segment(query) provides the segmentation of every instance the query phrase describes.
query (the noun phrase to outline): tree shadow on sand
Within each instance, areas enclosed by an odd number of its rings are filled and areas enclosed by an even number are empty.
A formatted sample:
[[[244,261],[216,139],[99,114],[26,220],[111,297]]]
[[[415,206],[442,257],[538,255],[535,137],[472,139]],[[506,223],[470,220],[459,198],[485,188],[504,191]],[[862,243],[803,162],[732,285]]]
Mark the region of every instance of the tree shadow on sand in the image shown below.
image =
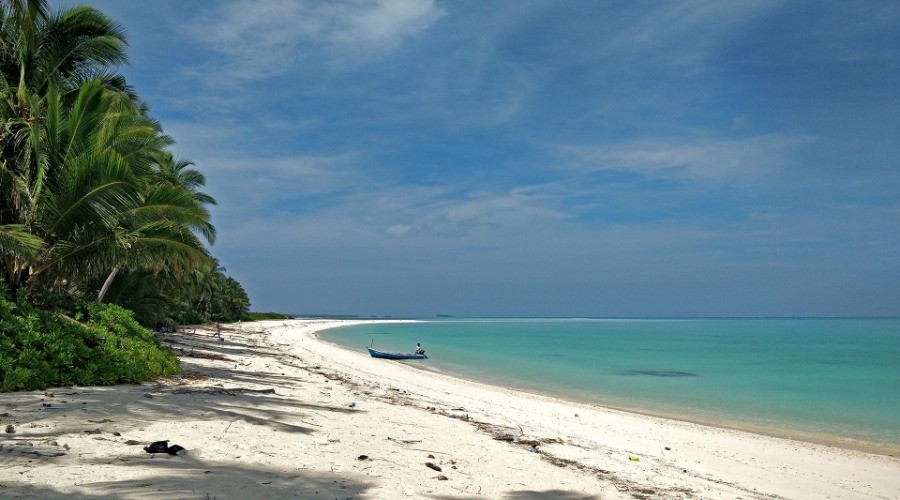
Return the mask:
[[[225,420],[231,422],[241,421],[274,429],[280,432],[312,434],[318,426],[309,422],[334,413],[353,414],[365,411],[329,402],[326,395],[313,402],[293,397],[289,394],[301,384],[308,383],[323,375],[310,367],[309,375],[289,375],[279,370],[285,354],[267,346],[253,349],[254,360],[271,363],[273,369],[256,371],[238,369],[232,361],[214,361],[202,367],[191,358],[182,358],[184,379],[173,378],[169,383],[154,386],[142,385],[123,385],[111,387],[61,388],[49,390],[57,394],[51,398],[41,391],[0,395],[0,405],[6,400],[5,408],[12,410],[10,417],[26,421],[34,427],[43,427],[42,421],[54,420],[53,430],[44,433],[31,431],[28,436],[33,439],[48,438],[71,433],[78,433],[99,428],[104,432],[125,431],[122,427],[124,421],[133,427],[169,419],[176,414],[180,420]],[[197,353],[228,355],[229,346],[223,346],[213,339],[199,335],[188,339]]]
[[[238,465],[206,464],[201,461],[187,460],[180,457],[161,457],[156,459],[134,461],[131,465],[150,471],[142,477],[116,481],[85,482],[69,487],[56,488],[45,485],[35,485],[20,481],[13,482],[5,481],[0,482],[0,496],[5,498],[78,499],[158,498],[162,499],[183,498],[211,499],[218,498],[332,498],[341,499],[358,498],[371,488],[372,484],[349,479],[344,475],[321,473],[301,469],[277,471],[261,467],[247,467]]]
[[[65,398],[66,403],[52,402],[59,411],[51,412],[43,411],[40,393],[29,394],[28,400],[12,408],[11,417],[39,425],[45,420],[53,419],[55,423],[53,430],[46,432],[30,431],[27,436],[32,439],[46,438],[97,429],[110,433],[116,431],[124,432],[123,422],[132,427],[171,419],[174,414],[181,420],[203,421],[212,420],[240,421],[272,428],[280,432],[311,434],[316,430],[308,421],[331,413],[364,413],[364,411],[341,406],[308,402],[276,394],[242,393],[238,383],[236,392],[229,382],[228,387],[201,386],[195,391],[177,393],[170,390],[154,392],[152,398],[147,398],[148,389],[140,386],[119,386],[115,388],[89,388],[76,390]],[[115,395],[112,401],[104,396]]]
[[[523,490],[510,492],[501,497],[504,500],[546,500],[550,499],[557,500],[602,500],[603,497],[599,495],[585,495],[580,493],[556,489],[553,490]],[[432,498],[439,500],[478,500],[484,497],[478,496],[463,497],[455,496],[438,496]]]
[[[5,419],[15,423],[16,434],[5,434],[0,447],[0,463],[3,467],[28,468],[50,464],[94,467],[113,463],[130,471],[127,478],[90,482],[86,473],[84,483],[71,486],[54,486],[30,483],[25,475],[0,474],[0,498],[65,498],[108,499],[128,497],[141,498],[358,498],[374,485],[349,478],[346,473],[310,470],[289,461],[280,466],[217,461],[189,449],[188,456],[148,455],[130,442],[146,426],[163,422],[176,425],[186,421],[203,427],[205,422],[229,422],[228,426],[241,422],[272,431],[315,436],[333,414],[366,415],[364,410],[331,403],[326,395],[303,398],[291,394],[301,384],[323,376],[319,372],[284,374],[278,369],[284,353],[268,347],[253,348],[254,361],[272,364],[264,371],[237,370],[235,349],[214,339],[193,338],[191,352],[204,354],[195,358],[183,357],[185,374],[164,384],[63,388],[0,395],[0,403]],[[122,454],[99,458],[84,457],[84,439],[89,437],[122,446]],[[66,443],[74,437],[82,438],[82,444],[70,451]],[[232,359],[220,360],[205,353],[214,353]],[[194,359],[208,359],[199,365]],[[213,432],[228,432],[217,427]]]

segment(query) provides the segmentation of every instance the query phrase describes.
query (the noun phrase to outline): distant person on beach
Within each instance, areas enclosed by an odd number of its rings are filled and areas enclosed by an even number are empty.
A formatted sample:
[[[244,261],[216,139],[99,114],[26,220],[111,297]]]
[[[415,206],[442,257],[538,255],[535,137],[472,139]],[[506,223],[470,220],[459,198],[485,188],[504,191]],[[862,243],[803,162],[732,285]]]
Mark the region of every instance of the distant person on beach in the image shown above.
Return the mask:
[[[417,343],[416,348],[414,353],[418,355],[423,355],[425,354],[425,350],[421,347],[420,343]]]

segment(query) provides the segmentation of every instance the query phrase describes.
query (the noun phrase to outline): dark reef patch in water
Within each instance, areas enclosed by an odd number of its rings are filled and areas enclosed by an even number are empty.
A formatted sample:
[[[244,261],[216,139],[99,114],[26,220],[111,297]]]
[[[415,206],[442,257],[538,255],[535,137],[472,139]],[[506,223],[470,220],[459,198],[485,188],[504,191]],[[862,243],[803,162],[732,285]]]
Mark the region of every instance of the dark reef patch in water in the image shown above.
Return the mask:
[[[680,371],[652,370],[625,370],[623,371],[615,372],[616,375],[631,376],[642,376],[665,377],[693,377],[698,375],[697,373]]]

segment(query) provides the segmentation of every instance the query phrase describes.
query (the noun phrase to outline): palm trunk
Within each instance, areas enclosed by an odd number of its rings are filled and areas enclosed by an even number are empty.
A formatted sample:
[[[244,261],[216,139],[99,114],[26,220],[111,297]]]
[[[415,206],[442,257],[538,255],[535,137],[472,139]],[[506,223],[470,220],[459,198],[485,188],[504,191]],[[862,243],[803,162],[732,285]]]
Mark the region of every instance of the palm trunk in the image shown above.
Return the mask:
[[[105,281],[98,295],[97,299],[97,303],[102,303],[104,297],[119,270],[119,266],[115,266]]]

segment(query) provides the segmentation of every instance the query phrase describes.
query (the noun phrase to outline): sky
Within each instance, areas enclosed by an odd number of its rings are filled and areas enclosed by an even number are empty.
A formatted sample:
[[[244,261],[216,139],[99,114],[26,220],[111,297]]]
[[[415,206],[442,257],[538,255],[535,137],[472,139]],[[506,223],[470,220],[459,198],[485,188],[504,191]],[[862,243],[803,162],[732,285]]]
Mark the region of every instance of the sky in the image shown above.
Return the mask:
[[[122,72],[177,144],[172,149],[207,175],[207,192],[219,200],[212,217],[219,236],[211,251],[248,292],[254,310],[292,313],[428,317],[443,313],[456,316],[653,317],[688,316],[900,316],[900,3],[893,1],[798,2],[788,1],[432,1],[159,0],[139,2],[50,0],[54,8],[91,4],[118,21],[128,33],[130,63]]]

